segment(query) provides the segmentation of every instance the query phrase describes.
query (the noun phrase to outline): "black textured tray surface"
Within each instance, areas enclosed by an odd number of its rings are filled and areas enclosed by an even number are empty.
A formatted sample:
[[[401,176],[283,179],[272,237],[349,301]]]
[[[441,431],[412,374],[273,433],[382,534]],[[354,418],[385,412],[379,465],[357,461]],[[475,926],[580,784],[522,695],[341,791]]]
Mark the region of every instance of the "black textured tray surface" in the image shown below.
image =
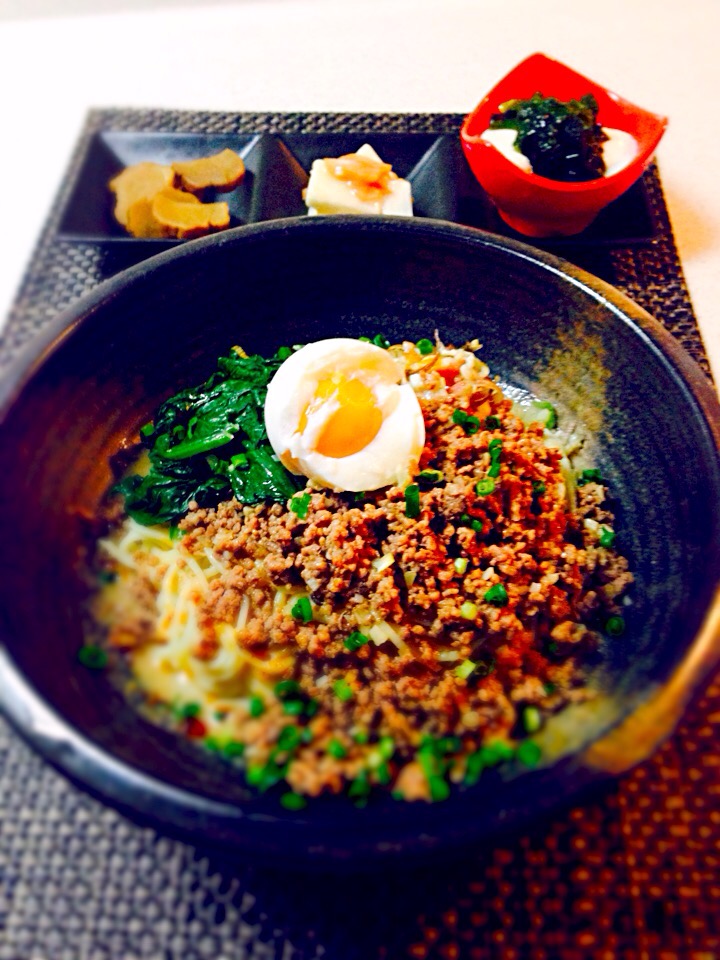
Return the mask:
[[[394,958],[580,960],[585,957],[711,960],[720,956],[720,684],[717,677],[672,738],[653,758],[596,798],[490,850],[474,853],[462,863],[354,879],[297,878],[226,860],[134,825],[72,787],[36,757],[0,721],[0,960],[282,960]],[[105,109],[90,114],[0,342],[0,368],[56,314],[107,277],[158,249],[153,244],[121,243],[96,231],[97,221],[77,221],[80,180],[92,171],[91,152],[120,134],[238,136],[246,142],[265,132],[299,157],[314,137],[423,135],[416,143],[453,142],[462,117],[453,115],[238,114]],[[651,168],[636,189],[589,234],[547,247],[621,288],[666,326],[708,374],[709,368],[680,267],[656,168]],[[505,232],[480,194],[469,187],[459,192],[454,214],[458,221]],[[628,215],[634,218],[633,229],[622,229]]]

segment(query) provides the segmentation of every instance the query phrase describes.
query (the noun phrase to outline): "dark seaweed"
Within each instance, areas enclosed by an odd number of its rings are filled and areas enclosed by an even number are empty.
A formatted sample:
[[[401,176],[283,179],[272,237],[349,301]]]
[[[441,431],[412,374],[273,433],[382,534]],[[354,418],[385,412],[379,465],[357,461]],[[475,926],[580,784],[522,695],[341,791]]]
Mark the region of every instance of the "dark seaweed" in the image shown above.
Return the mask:
[[[585,181],[602,177],[605,171],[602,146],[607,137],[597,122],[598,104],[591,93],[577,100],[561,101],[538,92],[528,99],[515,99],[502,104],[499,112],[492,115],[490,122],[491,129],[509,128],[517,131],[516,148],[529,159],[534,173],[557,181]]]

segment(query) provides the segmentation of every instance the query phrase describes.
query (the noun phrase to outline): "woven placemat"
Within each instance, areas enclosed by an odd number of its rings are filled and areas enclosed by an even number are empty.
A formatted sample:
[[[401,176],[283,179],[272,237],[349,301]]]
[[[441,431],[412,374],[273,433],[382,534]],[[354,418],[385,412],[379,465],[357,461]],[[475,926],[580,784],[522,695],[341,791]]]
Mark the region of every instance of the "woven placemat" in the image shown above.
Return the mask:
[[[0,960],[283,960],[392,958],[578,960],[585,958],[713,960],[720,957],[720,685],[718,676],[688,713],[676,734],[646,763],[594,798],[534,827],[530,832],[453,864],[359,878],[297,878],[229,861],[137,826],[79,792],[36,757],[0,722]],[[97,243],[59,241],[58,223],[93,135],[102,130],[233,133],[381,132],[454,134],[462,118],[455,115],[242,114],[107,110],[90,114],[0,343],[0,365],[6,363],[48,320],[123,265],[126,254]],[[644,243],[567,247],[560,252],[624,290],[659,319],[710,375],[671,232],[657,170],[650,169],[642,182],[654,230]]]

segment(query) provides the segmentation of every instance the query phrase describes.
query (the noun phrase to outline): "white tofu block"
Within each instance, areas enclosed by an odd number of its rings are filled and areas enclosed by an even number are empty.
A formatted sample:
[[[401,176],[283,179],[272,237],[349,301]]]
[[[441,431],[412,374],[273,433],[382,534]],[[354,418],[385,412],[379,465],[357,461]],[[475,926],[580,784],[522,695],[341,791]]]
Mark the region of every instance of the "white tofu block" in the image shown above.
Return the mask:
[[[305,200],[309,215],[320,215],[343,214],[413,216],[411,184],[400,178],[391,180],[388,185],[389,192],[377,200],[363,200],[358,197],[350,184],[335,177],[330,173],[323,158],[313,161],[308,185],[305,194]],[[366,144],[356,151],[358,155],[382,162],[370,145]]]

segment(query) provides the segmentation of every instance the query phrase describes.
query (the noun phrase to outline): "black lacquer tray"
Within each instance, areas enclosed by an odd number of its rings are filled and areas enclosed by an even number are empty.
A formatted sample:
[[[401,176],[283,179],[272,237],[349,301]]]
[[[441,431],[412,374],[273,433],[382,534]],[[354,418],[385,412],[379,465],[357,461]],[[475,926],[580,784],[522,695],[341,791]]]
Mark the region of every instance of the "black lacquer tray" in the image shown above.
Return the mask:
[[[0,960],[170,960],[257,958],[367,960],[376,957],[452,958],[699,957],[720,954],[717,799],[716,747],[720,723],[720,687],[716,681],[688,714],[677,733],[653,758],[606,791],[601,798],[548,820],[528,833],[445,868],[351,879],[293,878],[231,862],[135,826],[73,788],[37,758],[3,725],[0,729]],[[248,114],[107,110],[90,114],[0,343],[0,367],[57,313],[106,278],[169,245],[167,241],[135,241],[114,224],[107,180],[126,164],[141,159],[179,159],[232,145],[243,154],[250,174],[230,202],[236,224],[301,214],[305,172],[314,157],[348,152],[367,140],[412,183],[417,215],[453,220],[510,236],[466,168],[457,139],[460,115]],[[708,367],[671,232],[657,169],[653,167],[582,236],[541,245],[616,285],[663,322],[708,373]]]

